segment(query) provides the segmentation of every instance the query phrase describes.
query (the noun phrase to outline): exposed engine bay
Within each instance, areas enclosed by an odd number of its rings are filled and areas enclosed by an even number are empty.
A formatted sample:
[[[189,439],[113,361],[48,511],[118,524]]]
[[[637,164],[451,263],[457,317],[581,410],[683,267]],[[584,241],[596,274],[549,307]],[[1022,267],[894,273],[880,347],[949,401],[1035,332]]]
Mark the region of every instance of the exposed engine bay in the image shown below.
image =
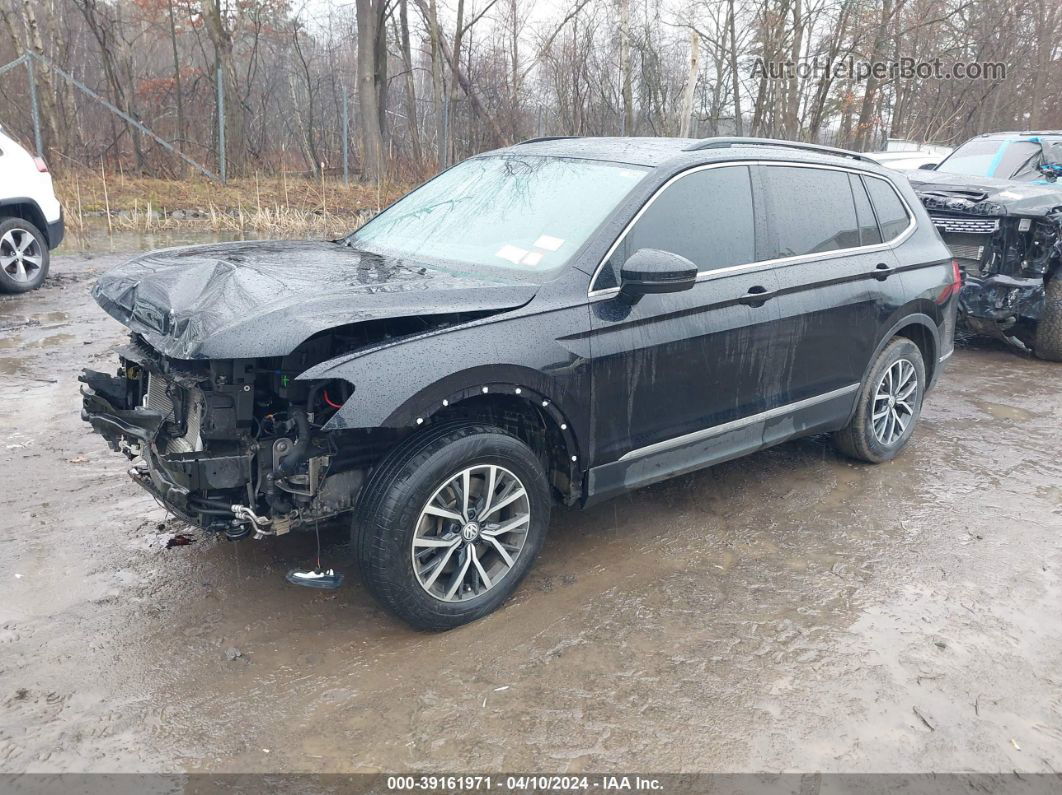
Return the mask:
[[[297,381],[298,374],[341,351],[376,343],[380,330],[365,326],[315,337],[287,356],[256,359],[182,360],[161,355],[134,332],[129,343],[118,350],[119,365],[114,375],[85,369],[82,375],[83,418],[117,450],[134,462],[128,474],[174,514],[188,522],[233,539],[277,535],[351,510],[369,468],[407,432],[392,428],[324,430],[326,423],[353,394],[355,387],[343,381]],[[388,336],[415,333],[433,325],[459,322],[460,316],[398,319],[388,323]]]
[[[290,241],[228,244],[153,252],[132,260],[101,277],[92,293],[102,307],[132,331],[130,343],[118,350],[118,366],[113,373],[83,371],[83,419],[133,462],[128,474],[174,514],[193,524],[234,537],[276,535],[352,510],[368,469],[410,429],[359,425],[349,420],[324,427],[354,394],[355,385],[342,379],[299,379],[309,369],[333,359],[469,322],[526,302],[536,288],[474,278],[324,242]]]

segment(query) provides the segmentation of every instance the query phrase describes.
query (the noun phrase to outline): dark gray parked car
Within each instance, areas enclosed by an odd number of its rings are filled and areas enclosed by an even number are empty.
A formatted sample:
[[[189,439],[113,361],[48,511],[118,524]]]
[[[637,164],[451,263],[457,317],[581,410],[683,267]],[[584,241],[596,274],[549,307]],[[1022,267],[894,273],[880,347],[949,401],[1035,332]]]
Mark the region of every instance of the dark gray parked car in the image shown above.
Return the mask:
[[[998,337],[1050,361],[1062,361],[1062,182],[1062,132],[1058,131],[990,133],[969,140],[934,167],[906,173],[938,229],[965,271],[965,286],[960,297],[960,322],[973,332]]]

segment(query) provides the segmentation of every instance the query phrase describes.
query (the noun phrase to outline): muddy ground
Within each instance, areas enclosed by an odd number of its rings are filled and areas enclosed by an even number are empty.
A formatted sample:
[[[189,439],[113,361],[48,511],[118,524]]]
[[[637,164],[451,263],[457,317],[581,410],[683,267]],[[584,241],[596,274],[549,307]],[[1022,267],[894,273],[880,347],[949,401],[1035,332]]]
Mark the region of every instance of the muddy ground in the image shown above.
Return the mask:
[[[902,459],[876,468],[838,458],[823,438],[806,439],[650,488],[586,512],[559,513],[537,567],[509,604],[488,619],[443,635],[417,634],[379,608],[359,584],[341,529],[325,531],[325,560],[346,571],[349,584],[335,594],[292,588],[282,575],[314,558],[312,536],[233,544],[199,536],[188,546],[165,548],[178,527],[123,474],[127,465],[80,421],[76,374],[86,364],[106,369],[123,332],[86,295],[94,275],[122,257],[57,256],[46,288],[0,302],[0,771],[898,771],[1059,771],[1062,760],[1062,369],[989,345],[961,348],[926,406],[922,426]]]

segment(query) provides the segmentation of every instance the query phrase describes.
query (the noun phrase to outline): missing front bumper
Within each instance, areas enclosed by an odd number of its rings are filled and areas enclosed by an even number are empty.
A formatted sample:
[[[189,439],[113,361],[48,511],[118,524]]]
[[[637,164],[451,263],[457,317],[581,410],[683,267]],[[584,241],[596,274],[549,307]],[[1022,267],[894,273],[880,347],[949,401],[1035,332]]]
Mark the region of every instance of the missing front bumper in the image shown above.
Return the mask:
[[[157,441],[167,418],[159,411],[140,406],[130,407],[120,379],[93,371],[85,371],[81,377],[83,402],[82,417],[114,450],[123,452],[131,459],[140,459],[141,465],[129,471],[133,479],[182,518],[197,524],[204,523],[192,517],[203,514],[202,505],[196,502],[211,494],[243,494],[252,480],[253,456],[252,451],[224,454],[194,452],[160,453]]]

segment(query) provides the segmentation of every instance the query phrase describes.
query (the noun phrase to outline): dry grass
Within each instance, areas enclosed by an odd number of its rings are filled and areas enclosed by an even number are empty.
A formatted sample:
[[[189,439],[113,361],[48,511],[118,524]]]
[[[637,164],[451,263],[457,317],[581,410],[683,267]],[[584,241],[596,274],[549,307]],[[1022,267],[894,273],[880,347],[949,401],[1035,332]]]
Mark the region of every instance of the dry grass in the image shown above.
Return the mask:
[[[253,231],[281,237],[307,234],[336,235],[350,231],[412,186],[397,184],[346,184],[334,178],[316,179],[285,175],[231,179],[224,185],[201,178],[170,180],[76,171],[56,177],[56,191],[64,206],[68,225],[76,235],[89,224],[117,231],[154,232],[164,230],[199,229],[226,232]]]

